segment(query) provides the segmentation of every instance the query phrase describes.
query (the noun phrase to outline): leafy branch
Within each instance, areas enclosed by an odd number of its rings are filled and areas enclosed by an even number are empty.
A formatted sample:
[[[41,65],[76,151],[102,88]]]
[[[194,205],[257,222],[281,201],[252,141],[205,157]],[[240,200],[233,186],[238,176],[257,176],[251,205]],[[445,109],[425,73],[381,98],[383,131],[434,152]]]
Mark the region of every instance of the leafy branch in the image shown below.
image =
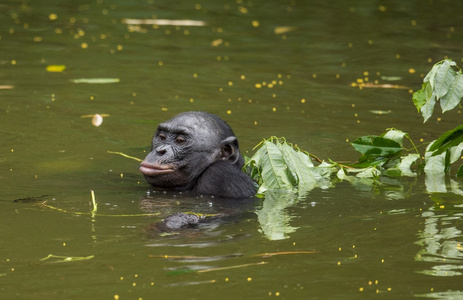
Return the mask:
[[[449,59],[446,59],[435,64],[429,73],[425,77],[421,89],[415,92],[412,97],[414,105],[415,105],[419,112],[421,112],[425,122],[430,118],[433,113],[437,101],[440,101],[440,105],[443,113],[456,107],[460,102],[463,96],[463,77],[462,70],[457,66],[455,62]]]
[[[396,129],[388,129],[384,134],[363,136],[350,143],[361,155],[356,163],[348,164],[341,164],[333,161],[325,162],[289,143],[283,138],[271,137],[258,144],[256,153],[250,158],[246,158],[244,169],[259,185],[258,194],[262,195],[269,190],[298,191],[306,191],[318,186],[327,186],[335,179],[353,181],[363,178],[370,178],[372,183],[379,183],[381,175],[392,176],[416,176],[418,171],[423,170],[427,175],[434,176],[450,172],[451,167],[460,157],[463,150],[463,125],[460,125],[446,132],[437,139],[429,144],[422,154],[419,150],[424,144],[417,146],[406,132]],[[413,101],[418,110],[423,116],[425,123],[433,113],[435,104],[439,100],[443,112],[453,109],[459,104],[463,95],[463,76],[462,71],[453,61],[446,59],[435,64],[432,69],[423,80],[422,88],[413,94]],[[412,147],[408,149],[404,147],[404,137],[408,140]],[[463,176],[463,165],[458,169],[457,176]],[[311,162],[310,156],[320,163],[317,167]],[[410,168],[416,164],[415,172]]]

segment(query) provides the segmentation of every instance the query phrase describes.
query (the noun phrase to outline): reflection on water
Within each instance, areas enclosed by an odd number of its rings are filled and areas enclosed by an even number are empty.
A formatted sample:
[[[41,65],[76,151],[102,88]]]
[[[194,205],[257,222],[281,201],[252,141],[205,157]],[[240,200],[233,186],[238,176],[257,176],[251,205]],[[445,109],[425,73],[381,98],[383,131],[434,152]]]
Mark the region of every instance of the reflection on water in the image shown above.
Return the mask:
[[[459,276],[463,274],[463,238],[462,231],[457,228],[457,224],[461,222],[463,216],[463,212],[448,214],[444,214],[441,212],[436,212],[434,208],[430,208],[429,211],[423,212],[422,216],[424,220],[424,230],[418,234],[419,240],[417,243],[422,247],[415,257],[416,261],[420,261],[436,263],[430,269],[419,271],[421,273],[434,276]]]
[[[296,231],[298,229],[290,225],[291,217],[288,212],[287,209],[295,204],[298,200],[297,195],[289,192],[277,192],[267,191],[266,196],[261,209],[257,210],[256,214],[257,214],[262,234],[271,240],[279,240],[289,238],[289,234]]]

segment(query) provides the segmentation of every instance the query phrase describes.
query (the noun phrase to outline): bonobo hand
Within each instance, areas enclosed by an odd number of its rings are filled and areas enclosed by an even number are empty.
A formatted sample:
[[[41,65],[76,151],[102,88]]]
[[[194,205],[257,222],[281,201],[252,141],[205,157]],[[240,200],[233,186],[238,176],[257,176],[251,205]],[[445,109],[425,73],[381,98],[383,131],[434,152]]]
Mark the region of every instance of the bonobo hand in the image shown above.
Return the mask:
[[[180,213],[175,213],[168,216],[160,223],[157,224],[159,229],[164,230],[176,230],[181,228],[193,226],[197,224],[206,217],[201,215],[181,213],[179,212]]]

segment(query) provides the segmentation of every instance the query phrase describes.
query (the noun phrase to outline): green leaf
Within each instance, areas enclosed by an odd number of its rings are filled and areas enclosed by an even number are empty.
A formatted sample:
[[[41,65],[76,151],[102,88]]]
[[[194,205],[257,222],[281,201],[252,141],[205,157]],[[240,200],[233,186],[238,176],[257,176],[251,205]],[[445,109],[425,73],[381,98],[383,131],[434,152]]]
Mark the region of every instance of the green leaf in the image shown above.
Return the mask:
[[[436,74],[434,81],[434,91],[435,89],[437,99],[439,99],[446,95],[450,88],[455,78],[456,73],[451,66],[451,61],[449,60],[444,60],[444,61],[437,71]]]
[[[460,166],[457,172],[456,176],[458,177],[462,177],[463,175],[463,165],[460,165]]]
[[[379,170],[374,167],[370,167],[363,170],[356,175],[356,177],[363,178],[373,178],[378,177],[381,173]]]
[[[288,173],[287,166],[283,157],[282,153],[274,143],[270,141],[266,141],[262,143],[262,148],[268,154],[261,157],[260,161],[262,180],[262,186],[267,190],[277,189],[278,190],[292,190],[293,188],[292,179]]]
[[[459,160],[461,156],[461,154],[463,150],[463,143],[460,143],[460,144],[451,148],[450,147],[450,152],[449,163],[452,164]]]
[[[364,157],[363,160],[367,160],[372,158],[381,157],[392,157],[398,153],[401,152],[402,148],[398,142],[382,137],[378,136],[365,136],[359,138],[350,144],[356,149],[356,150],[363,154]]]
[[[437,141],[433,141],[427,148],[425,154],[425,165],[424,170],[427,176],[433,174],[444,173],[446,169],[446,159],[447,153],[441,153],[437,155],[434,155],[433,151],[431,151],[431,149]]]
[[[398,166],[402,174],[402,175],[411,177],[416,176],[416,173],[412,172],[411,169],[411,164],[418,160],[420,156],[419,154],[410,154],[406,156],[401,158],[401,160]]]
[[[315,180],[309,168],[314,166],[310,159],[308,155],[300,151],[297,151],[292,147],[286,143],[276,143],[282,153],[286,164],[290,171],[293,172],[297,179],[297,186],[309,184],[311,185],[315,184]]]
[[[432,89],[433,87],[434,89],[434,81],[437,71],[440,67],[442,63],[443,62],[435,63],[431,70],[426,76],[423,80],[424,83],[429,83]]]
[[[463,142],[463,125],[459,125],[453,129],[448,131],[443,134],[431,145],[430,146],[428,151],[433,152],[432,155],[435,156],[440,154],[444,152],[448,149],[452,147],[457,146],[461,143]]]
[[[400,130],[395,129],[391,129],[383,135],[381,136],[384,138],[395,141],[396,142],[402,147],[403,147],[403,139],[405,135],[407,135],[408,134]]]
[[[424,84],[423,82],[421,89],[419,90],[414,92],[413,95],[412,99],[414,104],[418,111],[419,113],[421,109],[427,102],[426,91],[427,86],[431,85],[427,82],[425,82]]]
[[[459,73],[455,76],[455,77],[448,91],[440,100],[441,107],[443,112],[450,110],[454,108],[459,104],[461,99],[463,96],[463,74]]]
[[[446,153],[442,153],[439,155],[426,157],[426,162],[424,170],[426,174],[431,174],[444,173],[446,169],[446,165],[445,160]]]
[[[432,116],[435,104],[436,104],[436,97],[434,92],[433,92],[431,97],[427,100],[426,104],[421,107],[421,111],[424,121],[422,122],[425,122]]]

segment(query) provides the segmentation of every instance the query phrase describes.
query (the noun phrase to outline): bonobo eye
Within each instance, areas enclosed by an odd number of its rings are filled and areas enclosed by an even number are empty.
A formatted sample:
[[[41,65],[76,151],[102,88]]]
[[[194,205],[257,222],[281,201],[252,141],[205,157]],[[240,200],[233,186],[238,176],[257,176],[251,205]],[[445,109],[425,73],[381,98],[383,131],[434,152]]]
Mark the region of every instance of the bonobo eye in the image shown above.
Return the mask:
[[[166,136],[165,135],[161,133],[161,134],[158,135],[158,139],[162,141],[166,140]]]
[[[181,136],[177,136],[175,140],[175,143],[179,145],[181,145],[185,143],[186,141],[186,139],[185,138]]]

